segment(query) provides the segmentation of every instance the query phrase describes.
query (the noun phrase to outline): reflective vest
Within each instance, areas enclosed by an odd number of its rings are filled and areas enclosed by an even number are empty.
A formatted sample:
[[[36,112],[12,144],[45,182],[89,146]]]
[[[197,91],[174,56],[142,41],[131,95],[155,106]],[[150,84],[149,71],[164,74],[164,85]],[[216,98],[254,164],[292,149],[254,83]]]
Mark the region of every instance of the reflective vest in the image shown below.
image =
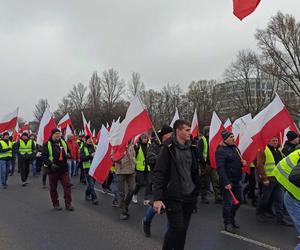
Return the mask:
[[[79,140],[77,140],[77,142],[79,149],[83,149],[82,148],[84,144],[83,141]]]
[[[53,151],[51,141],[48,141],[47,146],[48,144],[49,159],[52,163],[53,161]],[[68,149],[66,142],[63,140],[61,140],[61,142],[65,151],[66,155],[67,153],[67,147]]]
[[[88,161],[84,161],[83,164],[83,168],[86,169],[90,168],[91,164],[90,160]],[[87,147],[86,146],[82,149],[84,150],[84,154],[86,157],[89,156],[89,152]]]
[[[8,157],[12,157],[12,147],[13,145],[11,141],[10,140],[6,143],[4,140],[0,140],[0,143],[2,147],[2,149],[10,149],[10,150],[3,153],[0,153],[0,159],[6,158]]]
[[[282,186],[289,192],[299,201],[300,201],[300,188],[291,183],[288,178],[292,170],[297,164],[300,158],[300,149],[298,149],[290,154],[279,162],[273,171],[273,175]]]
[[[112,174],[113,172],[113,174],[116,173],[116,167],[113,165],[110,170]]]
[[[207,140],[205,136],[201,136],[203,137],[201,138],[203,142],[203,157],[205,161],[207,160],[208,152],[208,144]]]
[[[145,160],[144,153],[141,146],[139,146],[138,155],[137,153],[136,160],[136,170],[139,171],[145,171]],[[148,171],[150,171],[150,167],[151,166],[147,165]]]
[[[276,167],[274,157],[271,151],[267,145],[264,152],[266,157],[266,158],[264,167],[266,175],[266,176],[270,177],[274,175],[272,173],[274,169]]]
[[[20,155],[24,155],[27,154],[29,155],[33,153],[32,150],[32,142],[33,142],[32,140],[28,140],[26,144],[22,139],[18,142],[20,143],[19,146],[19,151]]]

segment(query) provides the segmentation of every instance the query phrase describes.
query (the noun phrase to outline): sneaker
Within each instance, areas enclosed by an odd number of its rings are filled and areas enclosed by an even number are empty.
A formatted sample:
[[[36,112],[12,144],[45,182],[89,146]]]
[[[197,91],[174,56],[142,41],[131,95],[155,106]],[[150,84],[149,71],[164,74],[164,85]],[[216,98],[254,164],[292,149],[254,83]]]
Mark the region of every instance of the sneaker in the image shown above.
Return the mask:
[[[122,213],[121,213],[119,218],[121,219],[119,220],[127,220],[129,216],[128,214]]]
[[[148,206],[150,202],[150,200],[144,200],[143,204],[146,206]]]
[[[55,205],[54,208],[54,210],[59,211],[63,210],[62,209],[59,205]]]
[[[146,237],[151,237],[151,224],[150,223],[146,223],[143,219],[142,223],[143,225],[143,229],[145,236]]]
[[[235,227],[234,229],[233,225],[229,224],[224,226],[225,231],[233,234],[236,234]]]
[[[281,220],[277,220],[277,224],[284,226],[292,227],[293,225],[293,224],[289,222],[284,219],[279,219]]]
[[[26,186],[26,182],[23,182],[22,185],[22,187],[25,187]]]
[[[86,195],[85,198],[86,201],[92,201],[92,199],[91,195]]]
[[[114,200],[112,203],[112,207],[119,207],[119,205],[118,201]]]
[[[236,224],[236,222],[233,222],[232,224],[233,228],[238,229],[240,228],[240,225]]]
[[[74,211],[75,210],[73,206],[71,205],[70,205],[66,207],[66,210],[69,211]]]
[[[138,195],[133,195],[132,200],[133,203],[136,204],[138,203],[137,196]]]

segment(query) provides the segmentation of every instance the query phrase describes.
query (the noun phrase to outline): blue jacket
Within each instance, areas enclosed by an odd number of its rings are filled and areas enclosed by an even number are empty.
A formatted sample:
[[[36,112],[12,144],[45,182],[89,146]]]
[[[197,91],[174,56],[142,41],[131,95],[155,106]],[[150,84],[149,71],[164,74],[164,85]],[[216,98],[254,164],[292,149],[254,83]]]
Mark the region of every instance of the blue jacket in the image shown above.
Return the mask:
[[[242,166],[241,159],[238,152],[239,152],[237,147],[235,145],[231,146],[230,146],[223,143],[218,146],[215,154],[216,158],[217,171],[218,171],[219,176],[221,184],[225,186],[229,184],[237,184],[241,181],[242,177]]]

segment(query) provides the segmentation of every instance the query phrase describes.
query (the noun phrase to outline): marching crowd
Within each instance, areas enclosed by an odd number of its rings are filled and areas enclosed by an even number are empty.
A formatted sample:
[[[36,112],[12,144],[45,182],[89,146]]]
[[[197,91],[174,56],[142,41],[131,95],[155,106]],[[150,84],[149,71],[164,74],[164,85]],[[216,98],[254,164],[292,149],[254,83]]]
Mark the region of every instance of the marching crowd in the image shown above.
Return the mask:
[[[143,229],[146,237],[151,237],[151,223],[156,214],[166,213],[168,220],[168,225],[163,244],[163,249],[184,249],[186,235],[192,214],[197,212],[197,203],[209,204],[208,194],[213,191],[215,204],[223,204],[224,229],[231,233],[236,233],[240,226],[234,218],[241,204],[251,202],[251,205],[256,207],[256,217],[259,222],[265,223],[275,220],[279,226],[295,226],[297,232],[300,237],[300,165],[298,165],[300,158],[299,136],[296,132],[289,131],[284,145],[280,145],[277,137],[272,138],[264,150],[258,152],[256,160],[251,163],[246,162],[242,157],[235,143],[235,138],[230,131],[225,130],[221,133],[223,141],[218,147],[215,156],[217,168],[212,168],[210,164],[209,149],[209,127],[204,127],[203,135],[192,139],[190,124],[183,120],[177,120],[172,127],[165,125],[157,133],[143,133],[136,143],[130,141],[123,156],[117,159],[113,159],[113,151],[111,155],[112,166],[106,181],[102,185],[103,191],[113,193],[112,206],[120,208],[120,220],[127,220],[130,216],[129,210],[130,204],[138,202],[138,193],[143,191],[143,204],[148,207],[143,220]],[[59,181],[63,187],[65,207],[66,211],[75,211],[72,203],[71,188],[74,183],[74,176],[79,176],[80,182],[86,185],[85,200],[95,205],[100,204],[94,187],[95,181],[89,172],[96,148],[95,138],[88,136],[79,136],[69,135],[65,141],[59,128],[52,129],[51,138],[42,146],[36,144],[36,135],[23,132],[19,140],[15,143],[6,131],[1,135],[0,146],[0,162],[1,182],[3,189],[8,189],[9,176],[13,176],[17,170],[20,174],[21,184],[25,189],[28,184],[28,177],[30,170],[33,176],[42,175],[42,186],[47,189],[47,176],[49,181],[49,187],[52,204],[55,210],[62,210],[57,189]],[[242,170],[251,165],[250,170],[246,173]]]

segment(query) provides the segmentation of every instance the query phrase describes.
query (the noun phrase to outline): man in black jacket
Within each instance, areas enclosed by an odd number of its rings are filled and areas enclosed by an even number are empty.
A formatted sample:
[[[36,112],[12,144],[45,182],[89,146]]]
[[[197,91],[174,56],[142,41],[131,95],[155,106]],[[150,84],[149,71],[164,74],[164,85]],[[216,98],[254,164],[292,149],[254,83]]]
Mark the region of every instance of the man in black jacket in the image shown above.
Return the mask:
[[[299,135],[296,133],[292,131],[288,131],[286,136],[288,140],[285,142],[284,147],[282,151],[282,153],[286,156],[287,156],[295,150],[297,149],[297,146],[299,146]]]
[[[196,152],[197,150],[196,145],[191,145],[190,139],[191,131],[190,125],[188,122],[181,120],[177,120],[174,124],[173,129],[175,133],[170,140],[166,141],[159,154],[153,173],[153,182],[154,208],[159,215],[165,208],[168,219],[168,228],[163,245],[163,249],[184,249],[186,235],[192,213],[195,207],[197,197],[199,193],[200,183],[199,169]]]
[[[235,221],[235,216],[238,209],[242,201],[242,194],[240,182],[242,178],[242,166],[248,164],[241,157],[239,151],[234,142],[234,137],[232,133],[228,131],[223,131],[222,134],[223,142],[218,146],[215,154],[216,158],[217,170],[219,174],[220,181],[224,189],[223,196],[223,211],[224,227],[226,231],[233,233],[239,228]],[[230,189],[239,202],[237,205],[233,204],[232,198],[230,194]]]
[[[59,204],[58,194],[57,191],[57,186],[59,180],[63,186],[65,203],[66,210],[71,211],[75,211],[71,203],[72,199],[71,198],[71,188],[69,176],[68,171],[68,165],[67,161],[68,153],[68,148],[67,144],[61,137],[61,133],[59,129],[56,128],[51,131],[52,136],[48,141],[43,147],[43,151],[42,155],[44,164],[48,167],[48,171],[50,190],[50,194],[54,209],[58,211],[62,209]]]

